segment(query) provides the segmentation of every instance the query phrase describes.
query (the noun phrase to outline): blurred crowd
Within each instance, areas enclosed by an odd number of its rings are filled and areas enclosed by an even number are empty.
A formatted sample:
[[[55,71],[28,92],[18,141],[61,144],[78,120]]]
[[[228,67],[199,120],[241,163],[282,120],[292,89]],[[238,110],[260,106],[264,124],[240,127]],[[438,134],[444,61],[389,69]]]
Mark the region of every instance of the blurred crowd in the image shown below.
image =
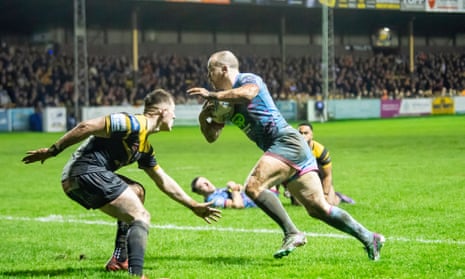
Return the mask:
[[[465,54],[441,53],[417,53],[414,59],[414,71],[410,71],[408,56],[374,54],[369,57],[357,57],[353,55],[346,55],[336,58],[335,65],[330,71],[335,73],[334,83],[330,83],[330,91],[329,98],[337,99],[348,98],[372,98],[393,99],[426,97],[436,95],[465,95]],[[88,103],[92,106],[115,105],[141,105],[145,95],[155,88],[163,87],[173,93],[178,104],[199,102],[186,96],[186,89],[193,86],[208,87],[206,68],[207,57],[200,57],[153,54],[139,57],[139,71],[134,73],[132,62],[127,56],[90,56],[88,60],[89,86]],[[59,52],[47,51],[42,47],[32,46],[10,46],[3,42],[0,47],[0,107],[33,107],[40,103],[44,106],[64,106],[72,108],[75,102],[74,89],[74,57]],[[256,57],[240,57],[240,68],[242,72],[252,72],[260,74],[268,84],[271,93],[276,100],[304,100],[322,95],[322,78],[320,57],[307,57],[289,58],[283,63],[280,57]],[[79,104],[85,104],[88,96],[81,90],[79,97]]]

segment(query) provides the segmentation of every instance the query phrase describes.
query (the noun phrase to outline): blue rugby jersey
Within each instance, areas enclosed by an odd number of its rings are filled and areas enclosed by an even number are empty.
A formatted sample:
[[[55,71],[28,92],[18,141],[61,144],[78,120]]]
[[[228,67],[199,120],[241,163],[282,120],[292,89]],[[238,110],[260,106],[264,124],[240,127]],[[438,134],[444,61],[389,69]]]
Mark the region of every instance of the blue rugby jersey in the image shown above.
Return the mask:
[[[221,188],[216,190],[205,199],[205,203],[206,202],[214,201],[213,206],[219,208],[225,208],[227,199],[232,199],[232,195],[230,191],[228,191],[228,188]],[[245,208],[256,207],[255,203],[243,192],[240,192],[241,196],[243,200],[244,206]]]
[[[230,119],[231,122],[242,130],[252,141],[256,143],[258,147],[264,151],[268,149],[274,140],[278,135],[279,130],[289,125],[276,106],[272,98],[266,85],[260,76],[250,73],[240,73],[237,78],[232,88],[237,88],[242,86],[245,84],[256,84],[260,89],[258,94],[253,98],[249,104],[234,104],[234,112]]]

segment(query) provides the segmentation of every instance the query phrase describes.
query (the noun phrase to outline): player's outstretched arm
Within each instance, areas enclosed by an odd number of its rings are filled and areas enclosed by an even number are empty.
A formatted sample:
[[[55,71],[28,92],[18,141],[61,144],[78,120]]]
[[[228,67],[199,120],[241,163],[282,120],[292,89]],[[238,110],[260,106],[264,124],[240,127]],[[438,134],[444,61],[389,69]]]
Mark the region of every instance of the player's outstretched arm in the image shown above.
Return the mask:
[[[210,206],[214,203],[213,202],[203,203],[199,203],[189,196],[179,185],[176,181],[172,178],[160,167],[150,168],[144,170],[151,178],[155,183],[157,187],[172,199],[187,207],[193,211],[197,216],[205,220],[209,224],[213,221],[217,221],[221,216],[221,211]]]
[[[258,93],[260,89],[257,84],[253,83],[248,83],[241,86],[242,87],[233,88],[215,92],[208,91],[207,89],[199,87],[194,87],[187,90],[187,93],[191,96],[198,96],[202,97],[207,100],[212,100],[223,101],[233,103],[249,103]]]
[[[105,127],[105,116],[81,122],[75,127],[69,131],[61,138],[49,148],[42,148],[26,152],[27,156],[26,156],[21,160],[26,164],[27,164],[39,161],[42,163],[49,158],[56,156],[66,148],[79,142],[85,139],[91,135],[106,137],[107,133]]]

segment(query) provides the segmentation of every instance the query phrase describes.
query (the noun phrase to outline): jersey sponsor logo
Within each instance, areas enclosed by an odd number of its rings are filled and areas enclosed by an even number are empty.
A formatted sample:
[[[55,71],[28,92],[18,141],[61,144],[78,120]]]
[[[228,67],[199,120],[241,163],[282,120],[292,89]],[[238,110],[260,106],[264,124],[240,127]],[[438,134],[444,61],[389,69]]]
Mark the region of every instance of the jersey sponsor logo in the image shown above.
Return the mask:
[[[112,132],[121,132],[126,131],[128,130],[127,121],[127,115],[123,114],[111,114],[110,117],[111,122],[111,126],[110,127]]]
[[[243,114],[237,113],[238,114],[233,114],[235,115],[231,118],[231,122],[235,125],[241,129],[243,129],[245,126],[245,118]]]

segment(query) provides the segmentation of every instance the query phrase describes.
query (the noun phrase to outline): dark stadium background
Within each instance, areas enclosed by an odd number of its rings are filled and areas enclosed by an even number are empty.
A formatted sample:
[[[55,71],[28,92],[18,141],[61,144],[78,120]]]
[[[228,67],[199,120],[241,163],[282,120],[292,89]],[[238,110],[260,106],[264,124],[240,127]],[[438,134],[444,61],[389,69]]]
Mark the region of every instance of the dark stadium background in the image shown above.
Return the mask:
[[[145,94],[156,87],[170,89],[179,104],[197,101],[186,97],[185,90],[192,84],[208,85],[204,66],[209,54],[220,49],[230,49],[241,58],[241,70],[255,72],[265,75],[274,99],[286,101],[296,99],[298,113],[291,118],[305,119],[312,106],[307,100],[321,97],[325,99],[394,99],[465,95],[465,15],[463,6],[455,6],[463,13],[453,13],[401,10],[401,8],[426,9],[425,0],[335,0],[336,8],[330,10],[334,20],[327,39],[323,32],[324,10],[317,0],[195,0],[200,1],[232,1],[229,5],[197,3],[145,0],[108,0],[80,1],[86,3],[87,48],[77,47],[74,29],[74,1],[42,0],[19,0],[15,1],[0,1],[0,32],[1,50],[9,63],[24,70],[5,74],[2,83],[12,101],[7,103],[7,107],[52,107],[66,107],[68,117],[82,119],[80,107],[87,105],[96,106],[130,104],[139,105]],[[8,55],[15,47],[22,48],[18,57]],[[353,6],[364,5],[377,8],[340,8],[349,4]],[[381,30],[385,26],[391,30],[386,40]],[[24,86],[22,75],[26,76],[32,81]],[[88,54],[88,59],[75,59],[78,50],[81,58]],[[91,78],[85,79],[86,72],[81,69],[87,69]],[[56,57],[61,65],[54,64]],[[247,5],[236,3],[248,1]],[[84,81],[89,81],[88,90]],[[378,9],[378,5],[389,9]]]
[[[158,30],[230,32],[280,33],[281,19],[284,15],[286,21],[286,34],[321,34],[321,8],[310,8],[280,5],[264,5],[244,4],[224,5],[189,3],[171,3],[160,1],[128,1],[95,0],[86,2],[87,7],[86,18],[88,27],[109,28],[131,28],[131,14],[134,8],[138,7],[139,29],[150,28]],[[377,27],[388,26],[395,29],[402,36],[408,36],[408,23],[414,17],[414,35],[424,37],[428,43],[436,37],[449,39],[451,44],[447,47],[451,50],[461,50],[464,46],[457,47],[455,40],[457,34],[465,34],[465,17],[463,13],[447,13],[403,12],[390,10],[360,9],[345,9],[335,8],[334,13],[334,35],[352,36],[363,35],[370,36]],[[1,37],[27,37],[34,33],[58,26],[73,31],[73,1],[43,0],[38,1],[26,0],[0,1],[0,27]],[[345,47],[342,42],[335,41],[335,46]],[[66,38],[67,43],[73,43],[72,35]],[[404,52],[407,47],[404,42],[400,50]],[[429,46],[435,50],[433,44]]]

